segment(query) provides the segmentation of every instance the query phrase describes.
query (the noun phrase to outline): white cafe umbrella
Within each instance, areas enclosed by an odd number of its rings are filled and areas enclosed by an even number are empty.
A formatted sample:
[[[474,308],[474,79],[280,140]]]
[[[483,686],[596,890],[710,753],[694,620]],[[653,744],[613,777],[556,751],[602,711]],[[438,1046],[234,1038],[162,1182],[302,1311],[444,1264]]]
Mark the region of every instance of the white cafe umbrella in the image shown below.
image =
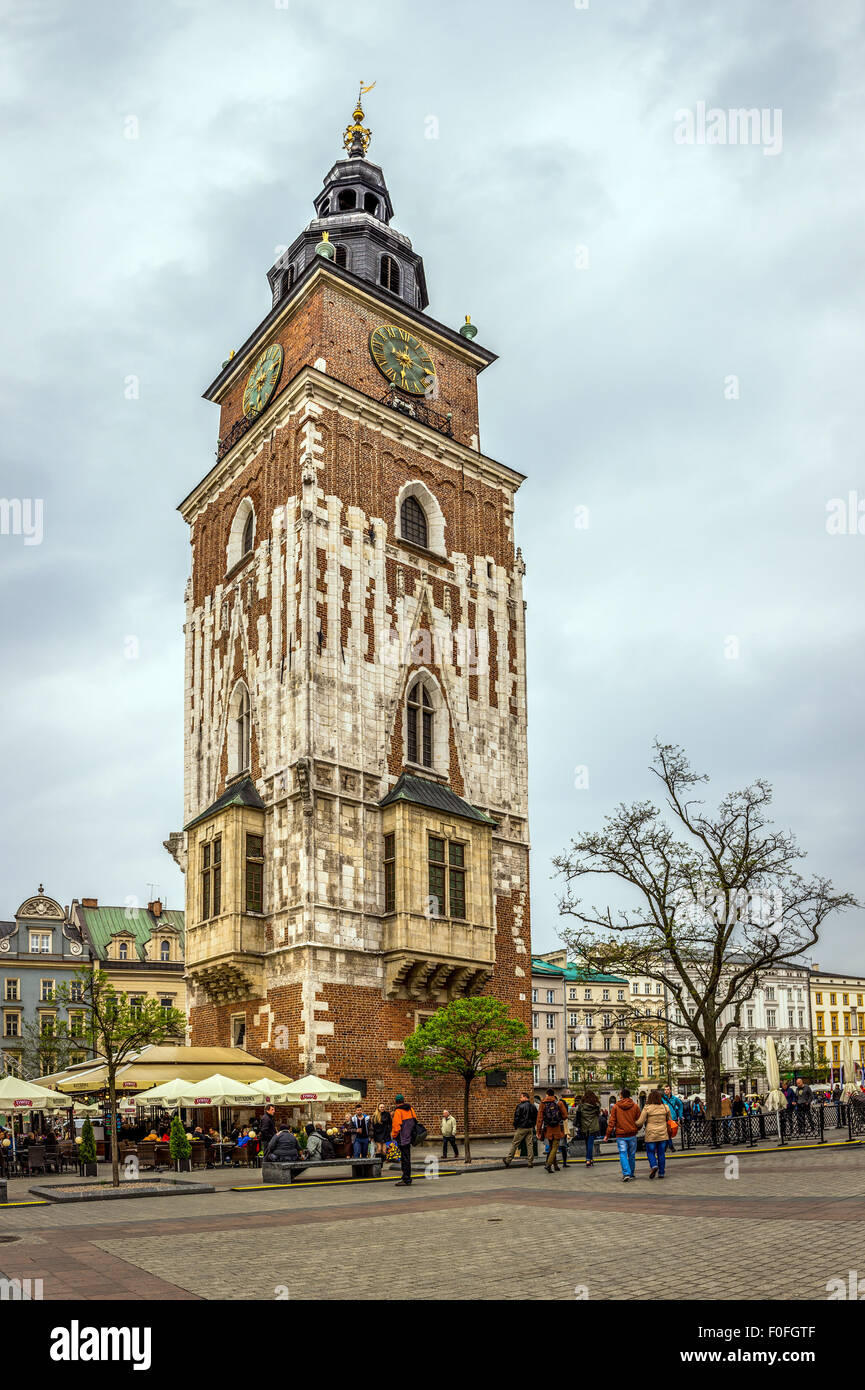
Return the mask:
[[[326,1104],[348,1103],[357,1104],[362,1098],[360,1092],[352,1088],[313,1075],[308,1074],[282,1088],[280,1100],[282,1104],[293,1105],[308,1104],[310,1120],[312,1119],[313,1105],[317,1103]]]
[[[858,1090],[856,1079],[856,1063],[854,1055],[852,1038],[844,1037],[842,1045],[841,1058],[843,1066],[844,1084],[842,1091],[842,1097],[844,1101],[849,1100],[850,1095]]]
[[[212,1107],[217,1109],[220,1139],[222,1143],[221,1110],[222,1106],[245,1106],[256,1107],[262,1104],[261,1094],[254,1091],[248,1085],[221,1074],[215,1073],[202,1081],[187,1083],[187,1094],[180,1100],[179,1104],[196,1108]]]
[[[40,1111],[60,1109],[68,1110],[70,1106],[70,1097],[11,1075],[7,1075],[0,1080],[0,1113],[7,1113],[13,1116],[12,1133],[12,1151],[16,1153],[14,1119],[14,1115],[27,1111]]]
[[[284,1104],[284,1094],[286,1087],[289,1083],[277,1081],[263,1077],[259,1080],[250,1084],[249,1089],[257,1094],[267,1104]]]
[[[171,1110],[182,1104],[191,1104],[186,1098],[196,1083],[180,1078],[176,1078],[160,1084],[137,1094],[132,1100],[140,1109],[160,1104]]]
[[[767,1036],[765,1049],[767,1078],[770,1090],[765,1103],[765,1110],[770,1111],[779,1111],[786,1108],[786,1098],[780,1086],[780,1073],[775,1044],[772,1036]]]

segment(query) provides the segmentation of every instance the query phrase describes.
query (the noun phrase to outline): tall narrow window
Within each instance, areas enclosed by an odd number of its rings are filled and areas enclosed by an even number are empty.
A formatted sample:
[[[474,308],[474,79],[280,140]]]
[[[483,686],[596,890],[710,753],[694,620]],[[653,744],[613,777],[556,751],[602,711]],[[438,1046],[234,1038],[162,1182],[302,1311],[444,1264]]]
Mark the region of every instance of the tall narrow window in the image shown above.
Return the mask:
[[[429,899],[429,915],[433,917],[446,916],[447,912],[445,894],[445,841],[437,837],[430,836],[428,842],[428,877]]]
[[[125,961],[128,957],[128,943],[124,941],[119,943],[118,950],[118,960]]]
[[[242,686],[238,693],[237,706],[235,718],[236,748],[236,762],[235,773],[239,773],[248,769],[250,765],[250,742],[251,726],[250,703],[249,695],[246,687]]]
[[[245,555],[249,553],[253,550],[254,538],[254,513],[251,509],[245,523],[242,540],[242,554]]]
[[[170,961],[170,944],[168,940],[163,940],[160,945],[160,960],[164,963]]]
[[[337,245],[335,249],[335,264],[344,268],[347,268],[347,250],[345,245]]]
[[[428,548],[428,529],[426,515],[421,505],[414,496],[409,496],[402,501],[400,516],[402,538],[425,548]]]
[[[464,845],[451,842],[449,846],[449,915],[455,918],[464,919],[466,915]]]
[[[246,834],[246,912],[263,913],[263,870],[264,866],[263,845],[263,837],[258,835]]]
[[[433,764],[433,721],[434,715],[431,698],[422,682],[418,681],[410,690],[407,703],[407,760],[431,768]]]
[[[364,197],[364,211],[374,216],[378,216],[378,201],[374,194],[366,193]]]
[[[385,912],[387,913],[395,911],[395,835],[391,833],[384,836],[384,877],[385,899]]]
[[[202,848],[202,920],[207,920],[218,915],[221,910],[221,837],[217,837],[212,841],[205,842]]]
[[[382,257],[380,268],[380,284],[387,289],[395,294],[400,293],[400,271],[398,263],[390,256],[386,255]]]
[[[341,191],[338,195],[337,206],[339,211],[353,210],[356,206],[356,191],[351,189]]]

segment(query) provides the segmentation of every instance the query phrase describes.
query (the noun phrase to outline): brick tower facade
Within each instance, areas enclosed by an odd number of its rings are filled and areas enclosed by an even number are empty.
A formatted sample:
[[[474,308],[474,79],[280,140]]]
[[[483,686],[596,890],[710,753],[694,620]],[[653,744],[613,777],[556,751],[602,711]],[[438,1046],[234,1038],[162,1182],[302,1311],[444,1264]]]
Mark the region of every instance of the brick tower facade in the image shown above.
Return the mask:
[[[429,317],[422,259],[390,224],[393,209],[381,170],[366,158],[369,136],[359,104],[345,138],[346,157],[334,164],[315,203],[316,216],[268,274],[273,307],[204,394],[221,408],[216,463],[179,508],[191,531],[192,562],[186,597],[185,736],[185,828],[166,843],[186,872],[187,963],[192,1044],[243,1046],[288,1075],[315,1074],[364,1082],[369,1106],[403,1088],[427,1110],[458,1098],[447,1084],[416,1085],[397,1065],[404,1039],[424,1016],[460,993],[490,992],[530,1024],[530,948],[523,566],[513,535],[514,496],[523,476],[480,452],[476,379],[495,356],[476,342],[472,324],[456,331]],[[474,1124],[506,1127],[520,1075],[502,1089],[477,1083]]]

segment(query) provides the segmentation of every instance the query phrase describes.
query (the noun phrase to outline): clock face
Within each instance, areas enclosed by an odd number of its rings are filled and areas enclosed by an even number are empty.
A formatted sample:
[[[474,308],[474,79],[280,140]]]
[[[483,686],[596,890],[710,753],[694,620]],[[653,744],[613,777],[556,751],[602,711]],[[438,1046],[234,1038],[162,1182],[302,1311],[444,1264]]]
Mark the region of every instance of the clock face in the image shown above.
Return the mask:
[[[390,325],[384,325],[375,329],[370,336],[370,350],[377,367],[394,386],[413,395],[424,395],[435,377],[435,368],[429,355],[416,338],[403,329]]]
[[[250,419],[260,414],[272,396],[280,377],[283,361],[283,350],[281,344],[272,344],[258,358],[252,368],[244,390],[242,408],[245,416]]]

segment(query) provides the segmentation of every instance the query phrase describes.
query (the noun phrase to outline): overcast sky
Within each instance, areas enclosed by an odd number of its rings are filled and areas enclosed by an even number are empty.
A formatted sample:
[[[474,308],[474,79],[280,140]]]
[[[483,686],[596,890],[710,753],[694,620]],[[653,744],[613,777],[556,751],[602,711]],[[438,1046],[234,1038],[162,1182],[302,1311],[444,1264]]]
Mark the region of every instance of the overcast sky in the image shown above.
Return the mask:
[[[182,882],[161,841],[182,823],[182,597],[189,564],[186,529],[174,508],[212,464],[218,413],[199,394],[270,306],[265,271],[313,214],[311,201],[340,149],[360,78],[378,81],[365,110],[396,210],[394,225],[424,254],[432,315],[455,327],[470,312],[482,342],[501,356],[480,382],[483,450],[526,474],[517,516],[527,575],[534,949],[558,945],[553,855],[618,803],[654,793],[647,768],[653,736],[684,744],[718,795],[762,775],[775,785],[777,822],[794,829],[809,852],[808,865],[863,898],[863,535],[827,532],[827,503],[865,489],[863,462],[863,12],[858,0],[708,0],[440,2],[429,8],[304,0],[151,0],[150,4],[5,2],[1,74],[3,210],[1,497],[43,501],[43,542],[2,534],[2,918],[42,883],[55,898],[147,899],[154,884],[170,906],[182,906]],[[813,957],[824,967],[865,973],[862,913],[850,913],[829,927]],[[700,143],[699,108],[766,110],[757,143]]]

